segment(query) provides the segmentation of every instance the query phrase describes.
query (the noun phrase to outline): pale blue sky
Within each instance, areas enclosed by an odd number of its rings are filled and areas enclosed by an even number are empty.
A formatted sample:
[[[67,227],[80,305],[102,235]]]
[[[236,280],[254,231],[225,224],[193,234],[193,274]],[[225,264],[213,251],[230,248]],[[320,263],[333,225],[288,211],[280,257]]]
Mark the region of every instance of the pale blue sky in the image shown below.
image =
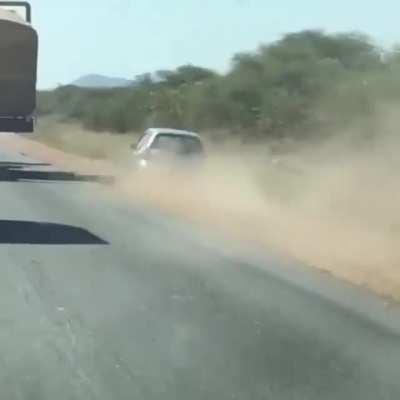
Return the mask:
[[[115,0],[30,0],[33,7],[33,21],[40,34],[39,88],[53,87],[59,83],[67,83],[84,74],[95,73],[131,78],[140,73],[171,68],[187,63],[202,65],[222,71],[227,70],[232,55],[237,52],[257,49],[259,44],[273,41],[285,33],[307,28],[320,28],[328,31],[361,30],[373,36],[379,43],[387,45],[400,40],[400,2],[396,0],[351,0],[336,0],[332,1],[314,0]]]

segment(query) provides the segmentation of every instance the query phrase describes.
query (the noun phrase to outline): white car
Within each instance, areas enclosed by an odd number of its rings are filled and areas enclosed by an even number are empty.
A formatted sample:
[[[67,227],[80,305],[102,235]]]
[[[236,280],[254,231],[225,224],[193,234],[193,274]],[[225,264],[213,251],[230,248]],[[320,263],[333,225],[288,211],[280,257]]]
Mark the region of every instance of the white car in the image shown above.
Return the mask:
[[[150,166],[180,165],[182,163],[192,163],[196,164],[203,159],[205,155],[203,143],[199,135],[193,132],[166,128],[152,128],[147,129],[136,145],[131,146],[134,150],[134,156],[138,167],[143,168]]]

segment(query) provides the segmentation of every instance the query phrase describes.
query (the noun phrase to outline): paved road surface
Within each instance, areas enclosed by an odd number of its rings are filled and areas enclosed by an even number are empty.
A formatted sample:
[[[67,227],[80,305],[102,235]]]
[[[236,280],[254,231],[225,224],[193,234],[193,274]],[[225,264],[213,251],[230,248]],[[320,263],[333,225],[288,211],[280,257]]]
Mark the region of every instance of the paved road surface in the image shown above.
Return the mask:
[[[91,179],[57,171],[19,155],[0,153],[0,266],[0,387],[2,399],[160,399],[164,400],[213,399],[271,399],[276,400],[349,399],[400,399],[400,337],[396,317],[381,309],[379,301],[360,294],[352,296],[349,289],[332,289],[331,294],[344,304],[323,298],[312,290],[324,292],[320,287],[309,290],[311,280],[299,278],[297,286],[288,278],[273,272],[276,265],[254,265],[228,256],[179,224],[137,209],[107,193],[109,189]]]

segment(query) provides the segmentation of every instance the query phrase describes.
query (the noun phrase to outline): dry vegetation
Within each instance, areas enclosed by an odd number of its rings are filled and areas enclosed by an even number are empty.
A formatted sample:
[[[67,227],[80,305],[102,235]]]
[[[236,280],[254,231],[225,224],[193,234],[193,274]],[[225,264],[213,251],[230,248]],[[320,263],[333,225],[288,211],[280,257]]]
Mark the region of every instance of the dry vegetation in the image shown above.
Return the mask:
[[[31,138],[37,141],[59,150],[96,160],[107,159],[118,163],[123,162],[129,155],[129,146],[137,141],[137,135],[115,135],[106,132],[100,133],[90,132],[77,123],[59,121],[59,119],[54,117],[40,118],[35,134]]]

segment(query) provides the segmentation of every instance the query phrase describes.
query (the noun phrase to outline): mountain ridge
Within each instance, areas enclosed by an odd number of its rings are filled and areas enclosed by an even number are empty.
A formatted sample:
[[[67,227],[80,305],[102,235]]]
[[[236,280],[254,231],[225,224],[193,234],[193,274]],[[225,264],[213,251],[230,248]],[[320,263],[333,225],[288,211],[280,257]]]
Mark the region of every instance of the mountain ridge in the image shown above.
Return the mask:
[[[135,82],[126,78],[114,77],[98,74],[87,74],[82,76],[70,83],[70,85],[86,88],[107,88],[126,87],[130,86]]]

